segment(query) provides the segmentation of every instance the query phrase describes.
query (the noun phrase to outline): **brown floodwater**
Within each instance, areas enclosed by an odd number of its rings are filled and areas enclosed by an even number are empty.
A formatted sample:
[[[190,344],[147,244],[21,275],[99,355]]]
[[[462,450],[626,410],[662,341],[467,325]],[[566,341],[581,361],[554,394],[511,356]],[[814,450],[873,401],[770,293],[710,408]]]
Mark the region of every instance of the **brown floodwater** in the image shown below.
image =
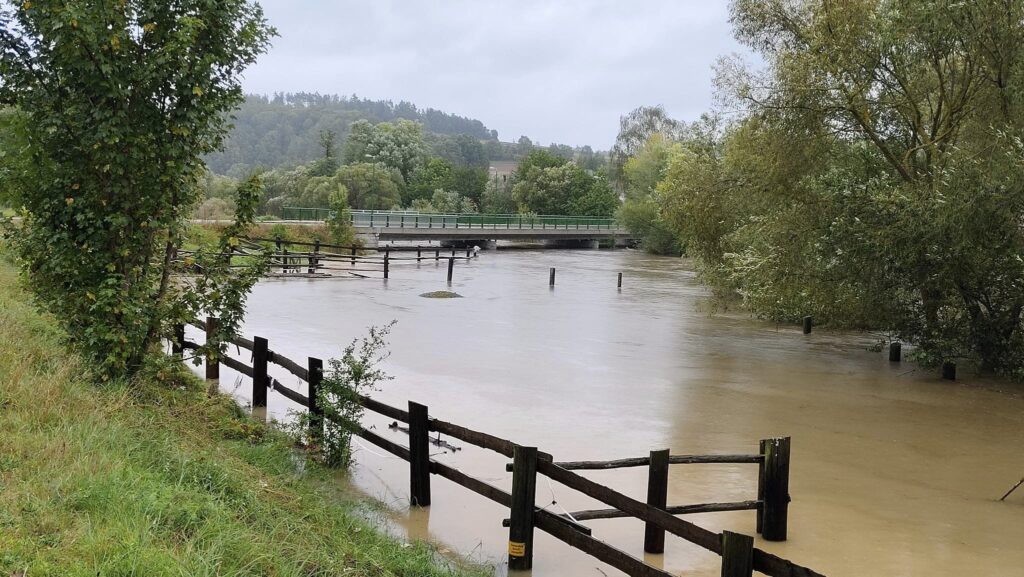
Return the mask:
[[[272,349],[294,358],[339,356],[342,346],[372,326],[396,320],[386,369],[395,378],[372,396],[401,407],[409,399],[429,405],[431,415],[550,452],[559,460],[607,459],[643,456],[653,449],[670,448],[673,453],[755,453],[761,437],[792,436],[790,539],[782,544],[757,540],[757,546],[833,577],[892,576],[1024,576],[1024,488],[1002,503],[997,499],[1024,474],[1024,398],[1016,387],[963,373],[955,383],[908,363],[890,364],[885,353],[870,352],[871,336],[818,330],[805,337],[798,328],[769,324],[740,313],[708,313],[708,294],[684,261],[628,251],[496,251],[455,266],[454,289],[462,299],[426,299],[418,294],[445,288],[445,265],[392,265],[391,279],[271,279],[258,284],[251,297],[243,333],[268,337]],[[498,574],[505,574],[507,531],[500,526],[505,509],[441,478],[432,477],[433,505],[424,510],[408,508],[408,464],[360,441],[352,481],[357,489],[385,503],[391,528],[406,537],[431,540],[453,555],[492,564]],[[669,505],[756,498],[755,465],[674,465],[670,473]],[[718,576],[718,557],[669,534],[664,555],[643,555],[643,524],[635,519],[589,521],[595,536],[679,575]],[[620,573],[538,531],[533,574],[541,576],[600,576]],[[435,457],[500,487],[510,487],[504,457],[448,440],[464,450]],[[606,507],[542,477],[538,480],[537,503],[557,512]],[[645,468],[589,472],[585,474],[641,500],[646,492]],[[753,511],[687,516],[705,528],[755,534]],[[252,385],[222,368],[222,385],[246,399]],[[280,420],[296,407],[272,393],[270,412]],[[386,429],[387,419],[367,417],[380,433],[404,445],[406,435]],[[556,288],[548,288],[548,267],[558,267]],[[623,290],[616,290],[616,272],[624,272]],[[287,385],[296,380],[276,372]]]

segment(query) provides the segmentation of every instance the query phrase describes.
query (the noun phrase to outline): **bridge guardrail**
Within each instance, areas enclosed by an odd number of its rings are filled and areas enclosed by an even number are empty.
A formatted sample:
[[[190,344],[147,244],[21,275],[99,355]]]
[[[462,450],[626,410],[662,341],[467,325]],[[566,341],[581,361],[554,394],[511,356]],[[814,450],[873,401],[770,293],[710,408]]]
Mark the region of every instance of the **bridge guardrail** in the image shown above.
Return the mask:
[[[358,228],[400,228],[514,230],[618,230],[622,228],[614,218],[581,216],[501,214],[431,214],[412,211],[388,211],[354,210],[349,212],[351,225]],[[283,220],[325,221],[334,213],[330,209],[295,207],[283,207]]]

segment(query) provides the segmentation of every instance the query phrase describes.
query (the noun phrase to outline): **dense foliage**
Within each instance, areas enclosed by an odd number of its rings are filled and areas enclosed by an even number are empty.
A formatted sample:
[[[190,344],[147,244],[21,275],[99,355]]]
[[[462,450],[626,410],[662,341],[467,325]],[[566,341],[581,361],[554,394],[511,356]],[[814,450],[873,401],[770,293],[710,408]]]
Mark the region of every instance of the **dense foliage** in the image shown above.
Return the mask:
[[[338,145],[343,145],[360,121],[373,125],[384,123],[396,125],[403,121],[419,124],[429,156],[442,158],[457,166],[487,168],[489,161],[516,161],[536,147],[529,138],[521,137],[519,142],[500,142],[496,131],[488,129],[482,122],[429,108],[421,109],[409,102],[373,101],[353,95],[349,97],[306,93],[268,95],[248,95],[239,109],[232,114],[232,129],[223,150],[207,154],[206,159],[211,171],[216,174],[240,177],[258,168],[276,169],[310,163],[319,157],[322,149],[320,135],[329,132],[336,135]],[[547,149],[554,154],[577,161],[583,167],[596,171],[605,161],[605,157],[588,146],[574,148],[566,145],[552,144]]]
[[[538,214],[567,215],[611,216],[619,206],[619,199],[603,175],[588,172],[575,163],[543,150],[533,150],[518,165],[512,179],[511,194],[520,211]]]
[[[104,3],[43,1],[0,4],[0,96],[4,104],[16,105],[25,119],[20,125],[29,162],[3,164],[21,172],[4,182],[15,187],[24,218],[14,238],[23,269],[39,303],[52,313],[106,378],[136,371],[146,354],[175,322],[204,311],[226,317],[224,331],[230,331],[252,276],[223,269],[216,255],[178,258],[183,228],[200,194],[198,184],[205,171],[200,157],[217,149],[225,134],[225,115],[242,101],[239,74],[266,48],[271,33],[258,6],[244,0],[164,2],[141,0]],[[259,194],[259,180],[247,179],[238,185],[236,202],[242,224],[253,218]],[[203,273],[194,284],[169,282],[172,272],[192,269],[204,264]],[[233,243],[228,235],[221,246]]]
[[[942,1],[878,0],[839,3],[810,0],[735,0],[731,9],[737,37],[760,55],[765,68],[753,70],[734,60],[724,60],[718,70],[718,84],[730,114],[723,123],[705,122],[667,136],[674,143],[666,161],[651,137],[623,163],[624,178],[649,190],[650,174],[661,173],[653,194],[662,220],[671,223],[690,254],[700,259],[707,279],[722,290],[738,293],[753,310],[772,319],[795,320],[806,314],[838,325],[872,327],[917,344],[918,357],[927,364],[966,357],[993,371],[1024,378],[1024,146],[1022,140],[1024,77],[1024,3],[1017,0]]]

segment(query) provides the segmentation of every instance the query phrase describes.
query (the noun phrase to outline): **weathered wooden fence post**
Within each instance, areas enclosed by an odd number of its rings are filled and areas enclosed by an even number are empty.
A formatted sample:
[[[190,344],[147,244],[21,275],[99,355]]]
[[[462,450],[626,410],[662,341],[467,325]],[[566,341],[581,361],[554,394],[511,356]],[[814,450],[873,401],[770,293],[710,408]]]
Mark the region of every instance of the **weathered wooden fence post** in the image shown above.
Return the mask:
[[[889,362],[901,362],[901,343],[897,341],[890,343],[889,349]]]
[[[650,452],[647,497],[647,504],[660,509],[665,509],[667,505],[667,497],[670,451],[667,449]],[[650,523],[645,523],[644,551],[648,553],[664,553],[665,530]]]
[[[765,497],[765,462],[767,451],[767,446],[770,439],[761,439],[759,442],[759,453],[762,458],[758,465],[758,477],[757,494],[758,506],[756,510],[756,534],[762,534],[763,528],[764,503]]]
[[[621,272],[618,273],[617,284],[617,288],[621,289],[622,287],[622,278],[623,276]]]
[[[390,251],[386,249],[384,257],[383,272],[384,279],[389,279],[389,267]]]
[[[451,256],[454,257],[456,256],[456,249],[453,245]]]
[[[185,336],[185,328],[183,324],[175,324],[173,328],[172,354],[180,357],[183,356]]]
[[[310,414],[309,425],[309,429],[310,437],[314,440],[318,440],[323,438],[323,410],[318,401],[319,391],[323,377],[323,360],[316,358],[308,357],[307,369],[308,373],[308,380],[309,410]]]
[[[532,569],[535,498],[536,490],[537,447],[514,446],[513,465],[512,500],[510,511],[508,557],[510,570],[527,570]]]
[[[421,259],[422,250],[420,246],[417,246],[417,263],[420,263]]]
[[[809,334],[812,332],[813,320],[812,316],[804,316],[803,319],[803,334]]]
[[[942,372],[942,378],[946,380],[956,380],[956,376],[957,366],[955,362],[949,361],[945,361],[942,365],[941,374]]]
[[[206,361],[205,376],[207,380],[219,380],[219,351],[215,348],[208,348],[206,355]],[[219,321],[216,317],[208,316],[206,322],[206,343],[208,344],[212,341],[219,326]]]
[[[267,367],[268,363],[268,340],[265,338],[254,336],[253,341],[253,374],[252,405],[254,408],[259,407],[266,407],[268,395],[267,389],[268,381]]]
[[[466,257],[467,259],[471,257],[472,250],[471,247],[467,247],[466,252]]]
[[[555,267],[551,267],[549,271],[549,286],[555,286],[556,271]]]
[[[435,252],[435,264],[438,264],[438,262],[440,258],[440,249],[436,249]]]
[[[429,428],[428,407],[409,400],[408,406],[409,420],[410,472],[410,486],[411,504],[423,507],[429,506],[431,501],[429,461]]]
[[[785,541],[787,537],[788,515],[788,506],[790,501],[789,488],[790,437],[767,439],[764,467],[764,495],[762,533],[763,538],[768,541]]]
[[[454,258],[450,257],[448,260],[447,281],[449,285],[452,283],[453,276],[454,262]]]
[[[318,238],[314,242],[313,253],[309,259],[309,263],[308,274],[312,275],[316,272],[318,264],[318,256],[320,249],[320,242]]]
[[[288,256],[290,254],[286,248],[282,250],[282,260],[283,266],[281,269],[281,273],[288,273],[290,270],[290,260]]]
[[[355,246],[351,247],[351,266],[354,267],[356,262],[356,258],[357,250]]]
[[[753,573],[753,557],[754,539],[750,536],[723,530],[721,536],[722,556],[721,577],[751,577]]]

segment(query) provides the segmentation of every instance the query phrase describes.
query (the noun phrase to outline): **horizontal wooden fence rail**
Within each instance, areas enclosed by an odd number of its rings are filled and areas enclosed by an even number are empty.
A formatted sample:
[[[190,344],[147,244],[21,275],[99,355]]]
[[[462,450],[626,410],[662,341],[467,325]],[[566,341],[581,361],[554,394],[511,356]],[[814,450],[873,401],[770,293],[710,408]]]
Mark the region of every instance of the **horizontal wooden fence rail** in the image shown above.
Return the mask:
[[[665,532],[677,536],[722,557],[722,577],[750,577],[754,570],[773,577],[824,577],[819,573],[754,547],[753,537],[727,531],[716,533],[676,516],[686,514],[746,510],[758,510],[758,530],[768,540],[785,540],[788,508],[789,438],[764,439],[760,444],[760,455],[670,455],[667,450],[652,451],[649,457],[603,461],[556,462],[550,454],[493,435],[431,417],[427,407],[410,401],[407,411],[361,395],[360,402],[365,409],[407,424],[408,448],[361,426],[354,432],[360,438],[410,463],[410,499],[413,505],[428,506],[431,500],[430,475],[437,475],[510,509],[510,517],[502,523],[509,528],[509,569],[531,569],[533,553],[533,530],[538,529],[632,576],[669,577],[669,573],[592,536],[591,530],[582,521],[632,516],[645,522],[645,551],[662,552]],[[253,379],[253,405],[265,407],[267,391],[274,390],[301,406],[308,408],[312,414],[310,434],[322,434],[323,410],[317,404],[317,393],[323,369],[322,360],[310,357],[305,366],[270,349],[266,339],[236,337],[229,340],[232,345],[252,352],[252,366],[215,351],[207,351],[207,377],[216,379],[220,373],[209,366],[223,364]],[[673,506],[665,504],[669,464],[758,464],[758,500]],[[443,434],[513,459],[511,493],[471,476],[431,457],[429,452],[430,432]],[[560,515],[535,506],[536,478],[539,474],[607,505],[611,509],[596,509]],[[641,502],[575,472],[575,470],[597,470],[649,466],[648,503]],[[269,363],[276,365],[309,384],[310,395],[304,395],[266,374]],[[203,348],[198,344],[185,339],[184,327],[175,327],[172,351],[179,355],[183,350]],[[218,320],[212,317],[192,324],[209,335],[218,328]]]

